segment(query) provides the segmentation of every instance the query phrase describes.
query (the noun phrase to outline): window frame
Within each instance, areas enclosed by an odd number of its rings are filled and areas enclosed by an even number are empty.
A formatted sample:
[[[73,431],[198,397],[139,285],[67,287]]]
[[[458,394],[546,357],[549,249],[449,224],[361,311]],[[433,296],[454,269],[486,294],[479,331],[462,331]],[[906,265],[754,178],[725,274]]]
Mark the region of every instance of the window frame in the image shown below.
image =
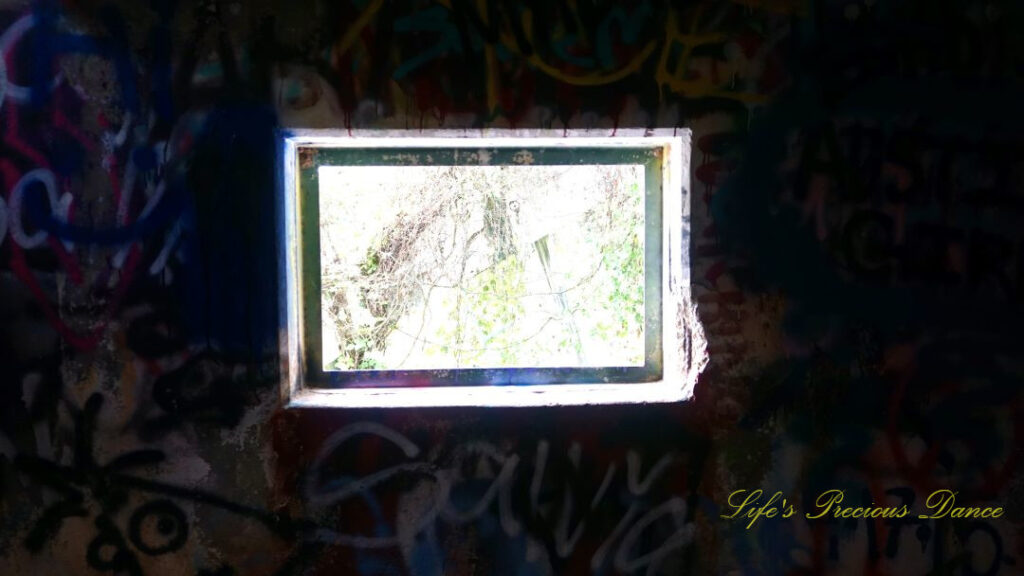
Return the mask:
[[[689,130],[620,130],[612,137],[605,131],[518,130],[485,129],[416,131],[394,130],[290,130],[279,133],[280,200],[279,211],[281,310],[282,327],[280,341],[283,400],[288,407],[528,406],[663,402],[682,401],[691,395],[695,377],[690,355],[691,322],[681,322],[680,313],[690,311],[689,257]],[[562,165],[574,157],[579,164],[644,164],[645,171],[645,365],[620,371],[616,368],[536,368],[452,369],[456,376],[443,380],[435,370],[323,371],[320,296],[318,170],[321,166],[401,164],[397,158],[403,150],[419,155],[429,152],[433,165],[480,165],[476,152],[484,149],[503,160],[492,165],[512,164],[512,154],[526,150],[540,153],[541,164]],[[590,162],[598,153],[626,161]],[[660,230],[646,220],[660,209]],[[353,162],[321,162],[322,158],[357,160]],[[648,271],[652,264],[660,268],[656,279]],[[372,377],[372,387],[359,382],[365,376]],[[658,298],[654,306],[648,304],[650,296]]]

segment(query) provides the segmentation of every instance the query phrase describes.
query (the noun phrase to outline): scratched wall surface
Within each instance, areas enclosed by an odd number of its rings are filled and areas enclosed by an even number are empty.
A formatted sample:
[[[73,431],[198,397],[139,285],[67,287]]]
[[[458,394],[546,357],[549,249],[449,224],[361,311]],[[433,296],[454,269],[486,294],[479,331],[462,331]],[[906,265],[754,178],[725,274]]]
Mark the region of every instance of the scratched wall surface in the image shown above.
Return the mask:
[[[0,5],[0,574],[357,574],[361,575],[732,574],[1008,575],[1024,573],[1024,476],[1021,463],[1024,263],[1024,5],[1017,0],[721,0],[693,2],[550,0],[129,1],[43,0]],[[684,127],[693,129],[693,289],[709,342],[710,362],[691,402],[670,406],[496,410],[282,411],[276,383],[275,130],[279,127],[520,127],[567,128]],[[920,507],[936,488],[956,490],[958,503],[1005,507],[1002,519],[790,519],[725,520],[730,492],[760,488],[807,509],[825,489],[843,489],[850,504]]]

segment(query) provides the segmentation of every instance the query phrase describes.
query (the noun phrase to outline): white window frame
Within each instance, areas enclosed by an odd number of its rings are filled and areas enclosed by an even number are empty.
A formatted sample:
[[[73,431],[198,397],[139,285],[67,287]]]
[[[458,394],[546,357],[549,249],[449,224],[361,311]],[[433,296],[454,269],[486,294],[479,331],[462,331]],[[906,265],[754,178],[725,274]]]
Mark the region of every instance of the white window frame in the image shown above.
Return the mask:
[[[279,163],[280,190],[278,207],[280,311],[281,398],[287,407],[384,408],[462,406],[539,406],[678,402],[691,398],[697,377],[707,361],[703,334],[691,301],[690,276],[690,131],[685,129],[618,129],[613,136],[603,130],[520,130],[488,129],[411,131],[403,130],[286,130],[279,133]],[[330,388],[311,386],[304,371],[302,275],[316,271],[303,271],[299,203],[299,150],[306,148],[397,148],[406,148],[553,148],[560,147],[583,148],[661,148],[662,184],[662,339],[662,379],[652,382],[513,385]]]

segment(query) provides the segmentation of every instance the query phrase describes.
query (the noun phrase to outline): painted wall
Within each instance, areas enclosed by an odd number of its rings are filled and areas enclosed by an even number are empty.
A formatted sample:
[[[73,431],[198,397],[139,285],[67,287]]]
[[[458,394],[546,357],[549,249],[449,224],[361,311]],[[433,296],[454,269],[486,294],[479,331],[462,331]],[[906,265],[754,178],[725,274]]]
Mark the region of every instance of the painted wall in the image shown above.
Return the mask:
[[[357,574],[361,575],[730,574],[1006,575],[1024,573],[1024,479],[1021,460],[1024,155],[1024,5],[1016,0],[723,0],[692,2],[397,0],[205,2],[44,0],[0,5],[0,574]],[[672,406],[527,410],[281,411],[277,392],[273,133],[278,126],[423,128],[465,126],[569,128],[692,127],[694,292],[709,340],[710,362],[690,403]],[[820,493],[843,489],[847,506],[908,507],[906,518],[806,518]],[[958,505],[1002,507],[1002,518],[921,518],[928,495],[953,489]],[[721,518],[756,488],[796,511],[789,518]]]

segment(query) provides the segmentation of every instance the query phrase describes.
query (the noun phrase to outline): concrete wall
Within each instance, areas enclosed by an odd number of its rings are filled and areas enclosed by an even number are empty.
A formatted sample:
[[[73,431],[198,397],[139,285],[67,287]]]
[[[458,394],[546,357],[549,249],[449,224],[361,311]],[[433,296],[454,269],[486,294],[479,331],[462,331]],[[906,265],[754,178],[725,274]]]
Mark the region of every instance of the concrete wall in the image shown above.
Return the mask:
[[[1009,575],[1024,571],[1024,487],[1021,459],[1024,160],[1024,5],[1016,0],[727,0],[684,2],[397,0],[208,2],[49,0],[0,7],[0,574],[447,574],[736,574]],[[669,406],[484,410],[282,411],[278,396],[273,134],[279,126],[427,128],[465,126],[572,128],[685,127],[693,129],[694,294],[709,341],[710,361],[691,402]],[[820,493],[844,489],[845,505],[908,508],[905,518],[806,518]],[[920,518],[930,493],[955,490],[957,505],[1002,507],[1002,518]],[[755,488],[787,500],[789,518],[721,518]]]

